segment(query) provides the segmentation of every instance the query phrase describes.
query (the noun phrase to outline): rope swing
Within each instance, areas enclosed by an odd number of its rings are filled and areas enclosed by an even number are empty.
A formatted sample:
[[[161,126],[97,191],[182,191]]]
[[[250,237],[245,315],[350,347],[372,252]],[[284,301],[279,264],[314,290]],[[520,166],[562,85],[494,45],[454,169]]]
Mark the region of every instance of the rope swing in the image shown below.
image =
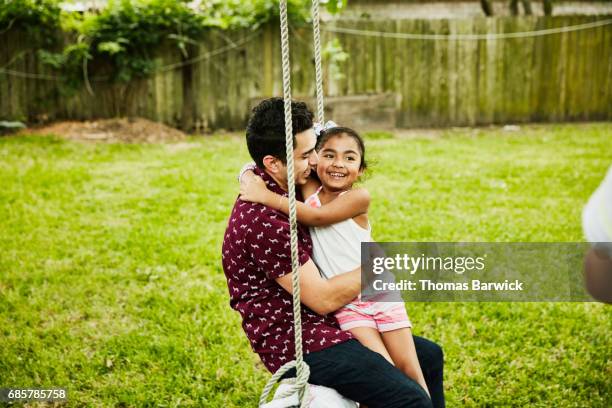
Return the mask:
[[[300,288],[299,281],[300,277],[299,270],[298,243],[293,152],[293,142],[291,102],[291,73],[287,10],[287,0],[280,0],[280,23],[283,91],[284,103],[288,190],[290,233],[290,241],[292,269],[293,312],[294,318],[295,360],[285,364],[274,373],[264,388],[258,405],[263,406],[267,401],[272,388],[282,375],[292,368],[296,368],[296,377],[290,387],[277,395],[275,399],[282,399],[297,393],[300,403],[300,407],[306,407],[308,392],[309,366],[303,360]],[[313,33],[316,79],[317,118],[320,124],[324,122],[323,79],[321,61],[321,52],[319,18],[319,0],[312,0],[312,7]]]
[[[299,277],[298,239],[297,228],[293,152],[293,143],[291,101],[291,78],[287,8],[287,0],[280,0],[280,23],[284,105],[285,123],[285,134],[287,165],[288,195],[289,205],[290,241],[292,268],[293,313],[294,317],[295,359],[285,364],[274,373],[264,388],[259,403],[260,407],[265,404],[274,385],[284,373],[295,367],[296,371],[296,377],[290,387],[277,395],[275,399],[281,399],[292,395],[297,392],[301,407],[306,407],[308,388],[307,384],[310,373],[309,366],[303,360],[301,310]],[[317,113],[319,121],[323,120],[324,111],[319,26],[319,0],[313,0],[312,7],[316,74]]]

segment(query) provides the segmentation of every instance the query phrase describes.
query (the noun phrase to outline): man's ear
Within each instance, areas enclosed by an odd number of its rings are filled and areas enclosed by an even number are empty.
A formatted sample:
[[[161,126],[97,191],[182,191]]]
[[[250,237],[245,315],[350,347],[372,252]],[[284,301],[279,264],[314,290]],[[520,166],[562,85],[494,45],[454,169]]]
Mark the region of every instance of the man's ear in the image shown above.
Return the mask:
[[[267,171],[273,174],[277,174],[284,166],[284,165],[281,161],[281,160],[274,156],[270,155],[265,155],[262,160],[264,167]]]

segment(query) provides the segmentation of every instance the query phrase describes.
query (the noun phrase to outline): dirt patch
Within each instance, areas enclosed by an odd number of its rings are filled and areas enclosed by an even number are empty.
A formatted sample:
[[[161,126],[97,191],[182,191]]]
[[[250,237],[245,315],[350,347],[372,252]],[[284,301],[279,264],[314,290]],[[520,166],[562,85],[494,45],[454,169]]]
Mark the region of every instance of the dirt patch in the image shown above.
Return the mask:
[[[121,118],[117,119],[105,119],[90,121],[70,121],[58,122],[48,125],[29,128],[19,132],[22,134],[28,134],[32,133],[41,134],[51,134],[74,140],[113,142],[139,143],[177,142],[186,140],[186,135],[182,132],[166,125],[141,118]]]

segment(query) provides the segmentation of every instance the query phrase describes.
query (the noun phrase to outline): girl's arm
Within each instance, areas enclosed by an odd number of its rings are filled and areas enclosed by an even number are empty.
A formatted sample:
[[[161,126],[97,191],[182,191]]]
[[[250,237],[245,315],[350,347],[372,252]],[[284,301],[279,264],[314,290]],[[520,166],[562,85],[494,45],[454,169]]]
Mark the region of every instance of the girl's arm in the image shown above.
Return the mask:
[[[326,205],[319,208],[313,208],[301,202],[296,202],[296,208],[297,218],[300,223],[310,226],[323,226],[333,224],[366,213],[368,209],[370,201],[370,197],[369,192],[365,189],[354,189],[338,197]],[[240,195],[241,200],[260,203],[279,210],[286,214],[289,214],[289,207],[288,198],[277,194],[267,189],[265,183],[261,178],[256,176],[241,184]]]
[[[242,168],[239,173],[238,180],[241,185],[249,180],[256,175],[255,174],[253,170],[254,170],[256,166],[254,162],[251,162],[244,164]]]
[[[315,193],[321,184],[317,178],[310,176],[307,180],[306,184],[300,186],[303,198],[306,198]],[[255,164],[251,162],[244,165],[241,171],[240,171],[238,179],[241,185],[244,185],[252,180],[256,175],[253,170]]]

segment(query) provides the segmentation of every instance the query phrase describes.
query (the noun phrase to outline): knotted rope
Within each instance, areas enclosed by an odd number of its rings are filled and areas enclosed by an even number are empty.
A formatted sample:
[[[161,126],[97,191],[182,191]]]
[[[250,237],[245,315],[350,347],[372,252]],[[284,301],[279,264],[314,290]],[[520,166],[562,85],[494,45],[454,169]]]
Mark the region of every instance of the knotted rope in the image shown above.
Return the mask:
[[[295,367],[296,371],[296,377],[291,387],[277,396],[278,399],[286,397],[297,392],[301,407],[306,407],[308,390],[307,385],[310,372],[308,365],[303,361],[301,310],[299,276],[298,240],[297,227],[293,153],[293,135],[291,101],[291,81],[287,10],[287,0],[280,0],[280,16],[283,83],[285,126],[289,212],[292,271],[293,310],[294,320],[295,360],[285,364],[275,372],[264,388],[259,402],[260,406],[265,404],[274,385],[285,372]],[[320,70],[320,40],[318,34],[318,0],[313,0],[313,22],[315,26],[315,60],[317,64],[317,99],[319,120],[323,120],[322,77]]]

